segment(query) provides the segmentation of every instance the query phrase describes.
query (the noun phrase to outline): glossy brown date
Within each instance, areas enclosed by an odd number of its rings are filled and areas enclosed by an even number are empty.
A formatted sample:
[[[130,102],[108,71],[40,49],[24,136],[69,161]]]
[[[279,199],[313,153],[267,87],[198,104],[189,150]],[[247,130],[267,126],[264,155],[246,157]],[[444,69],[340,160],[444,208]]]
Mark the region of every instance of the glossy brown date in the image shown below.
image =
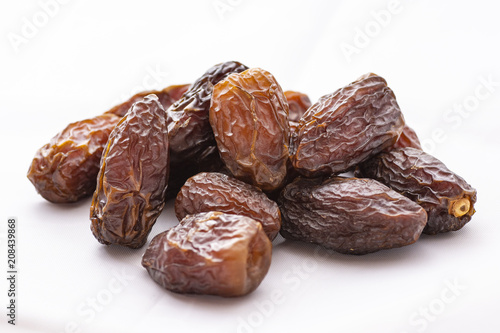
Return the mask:
[[[65,129],[52,138],[50,142],[39,149],[31,163],[27,176],[41,196],[49,201],[56,203],[66,203],[73,202],[90,195],[94,192],[96,185],[96,178],[99,171],[99,164],[102,153],[111,132],[121,118],[112,114],[104,114],[91,118],[69,124]]]
[[[212,172],[208,173],[200,173],[188,179],[177,196],[175,204],[175,212],[178,219],[181,220],[187,215],[203,212],[217,211],[225,213],[247,216],[261,223],[264,231],[271,241],[273,240],[279,232],[281,225],[281,215],[277,204],[268,198],[261,190],[254,186],[243,182],[225,174]]]
[[[152,94],[135,103],[114,129],[111,134],[101,160],[100,170],[97,179],[97,187],[92,200],[90,215],[92,232],[99,242],[106,245],[117,244],[133,248],[138,248],[144,245],[152,227],[164,207],[169,169],[169,145],[167,128],[165,118],[166,114],[156,95]]]
[[[270,266],[272,249],[271,242],[262,230],[262,225],[249,217],[227,214],[219,212],[209,212],[186,216],[177,226],[155,236],[148,247],[142,259],[142,265],[146,269],[153,280],[163,287],[173,292],[215,295],[227,297],[244,296],[257,288],[266,275]]]
[[[475,211],[474,207],[477,193],[464,179],[447,168],[445,164],[431,155],[418,149],[409,147],[393,149],[389,152],[382,153],[359,165],[356,174],[365,177],[376,179],[419,204],[428,212],[428,222],[423,232],[427,234],[434,234],[451,231],[459,230],[470,220]]]
[[[394,94],[383,78],[377,75],[370,73],[331,94],[321,97],[302,117],[296,130],[291,159],[294,166],[299,172],[308,177],[314,176],[338,174],[347,170],[395,143],[402,131],[405,123]]]
[[[281,88],[274,77],[268,72],[259,68],[252,68],[241,73],[230,75],[215,86],[209,116],[210,121],[221,157],[227,167],[235,177],[246,182],[254,185],[266,191],[271,191],[280,187],[285,178],[287,170],[289,129],[288,120],[288,104]]]
[[[323,181],[319,178],[308,179],[299,177],[290,184],[286,186],[281,195],[279,202],[283,217],[283,223],[281,234],[286,238],[318,244],[341,253],[352,254],[364,254],[381,250],[399,247],[411,244],[417,241],[427,221],[427,215],[424,209],[407,198],[392,190],[386,186],[372,179],[344,178],[337,177]]]
[[[306,94],[294,91],[285,91],[284,94],[287,100],[289,107],[289,117],[288,115],[289,123],[289,131],[290,135],[289,142],[289,149],[293,146],[293,142],[296,136],[296,129],[299,125],[299,121],[302,116],[312,104],[309,98]]]

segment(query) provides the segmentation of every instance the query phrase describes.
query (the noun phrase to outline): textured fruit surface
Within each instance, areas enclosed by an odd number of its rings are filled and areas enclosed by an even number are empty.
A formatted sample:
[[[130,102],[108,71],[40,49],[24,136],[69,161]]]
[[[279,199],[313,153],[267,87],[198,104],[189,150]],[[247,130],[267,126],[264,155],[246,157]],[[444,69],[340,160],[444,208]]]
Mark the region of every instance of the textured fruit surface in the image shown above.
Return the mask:
[[[182,85],[175,85],[169,86],[161,90],[153,90],[143,91],[138,93],[134,95],[126,101],[120,104],[115,106],[105,113],[111,113],[123,117],[132,106],[135,103],[143,99],[146,95],[154,94],[158,97],[159,101],[166,110],[169,107],[174,103],[187,91],[190,86],[191,85],[187,84]]]
[[[399,247],[411,244],[417,241],[427,221],[427,216],[424,209],[407,198],[392,190],[386,186],[372,179],[344,178],[337,177],[325,180],[318,178],[308,179],[299,177],[286,187],[282,192],[279,202],[283,217],[283,223],[281,233],[284,237],[318,244],[342,253],[355,254],[364,254],[384,249]]]
[[[165,111],[155,95],[148,95],[142,100],[136,103],[132,107],[117,125],[111,134],[101,160],[101,164],[90,212],[91,224],[91,230],[98,241],[104,244],[117,244],[133,248],[138,248],[145,244],[148,234],[164,206],[169,168],[169,149],[168,135],[165,117]]]
[[[249,293],[257,288],[266,275],[270,266],[272,246],[270,241],[263,231],[261,224],[248,217],[217,212],[209,212],[187,216],[176,226],[154,237],[147,249],[142,259],[142,264],[147,270],[152,279],[163,287],[174,292],[181,293],[207,294],[228,297],[241,296]]]
[[[288,122],[288,104],[281,88],[274,77],[268,72],[259,68],[253,68],[238,74],[232,74],[215,86],[210,111],[210,121],[221,157],[227,167],[235,177],[267,191],[271,191],[279,187],[283,182],[287,171],[289,127]]]
[[[243,182],[232,177],[221,173],[212,172],[210,173],[200,173],[188,179],[177,196],[175,204],[175,212],[178,219],[181,220],[187,215],[203,212],[217,211],[232,214],[247,216],[261,223],[264,231],[272,241],[279,232],[281,225],[281,215],[277,204],[266,196],[261,190],[254,186]]]
[[[214,66],[209,69],[199,78],[195,81],[179,100],[169,107],[167,111],[168,115],[168,126],[171,149],[171,158],[172,164],[178,167],[197,159],[198,155],[202,154],[205,150],[211,146],[215,146],[215,142],[208,118],[213,88],[215,84],[232,73],[239,73],[249,68],[237,61],[228,61]]]
[[[289,107],[289,117],[288,115],[289,123],[289,149],[293,146],[293,142],[296,136],[296,130],[299,124],[299,121],[302,116],[312,104],[309,98],[306,94],[300,92],[292,91],[285,91],[284,93],[288,103]],[[290,154],[294,153],[290,151]]]
[[[422,150],[421,144],[419,139],[416,133],[412,128],[407,125],[405,125],[402,132],[400,136],[394,145],[386,149],[387,151],[392,149],[410,147]]]
[[[383,78],[377,75],[370,73],[331,94],[321,97],[301,118],[297,129],[292,150],[293,154],[291,159],[295,168],[304,175],[309,176],[329,175],[343,172],[394,144],[403,130],[404,120],[394,94]]]
[[[110,113],[87,119],[69,124],[65,129],[52,138],[50,142],[42,147],[37,151],[29,169],[27,176],[33,184],[40,195],[49,201],[56,203],[65,203],[74,202],[93,193],[96,186],[96,178],[99,171],[99,164],[102,153],[111,132],[121,118]]]
[[[288,90],[284,92],[286,98],[289,106],[289,118],[288,116],[289,121],[298,122],[302,116],[312,104],[309,97],[305,94],[300,92]]]
[[[459,230],[470,220],[475,211],[474,206],[476,199],[476,190],[469,185],[464,179],[448,169],[445,164],[431,155],[415,148],[396,148],[388,152],[382,153],[359,165],[356,173],[361,176],[376,179],[419,204],[428,212],[428,222],[424,230],[425,234],[434,234],[451,231]]]

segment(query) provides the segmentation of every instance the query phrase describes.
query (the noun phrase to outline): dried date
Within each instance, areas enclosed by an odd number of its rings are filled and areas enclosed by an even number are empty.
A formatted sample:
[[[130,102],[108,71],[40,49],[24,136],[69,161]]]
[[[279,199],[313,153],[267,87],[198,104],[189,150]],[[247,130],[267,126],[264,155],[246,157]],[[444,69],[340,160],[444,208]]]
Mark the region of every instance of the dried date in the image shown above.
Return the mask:
[[[411,244],[417,241],[427,221],[427,215],[424,209],[410,200],[373,179],[347,178],[337,177],[325,180],[318,178],[308,179],[299,177],[285,187],[281,194],[279,201],[283,217],[283,223],[281,234],[286,238],[315,243],[342,253],[351,254],[364,254],[384,249],[399,247]]]
[[[235,177],[246,182],[254,185],[266,191],[271,191],[280,187],[285,178],[287,170],[289,129],[288,120],[288,104],[281,88],[274,77],[268,72],[259,68],[252,68],[241,73],[229,75],[226,79],[219,82],[214,88],[209,118],[221,157],[227,167]]]
[[[261,224],[248,217],[217,212],[209,212],[187,216],[176,226],[154,237],[147,249],[142,259],[142,266],[146,268],[152,279],[163,287],[173,292],[216,295],[227,297],[241,296],[249,293],[256,289],[264,278],[270,268],[272,247],[270,241],[263,231]]]
[[[112,132],[102,156],[100,169],[97,179],[97,187],[92,200],[90,215],[92,232],[99,242],[107,245],[112,244],[117,244],[133,248],[138,248],[144,245],[152,227],[163,208],[165,201],[165,195],[169,170],[169,148],[168,133],[165,118],[166,114],[156,95],[147,95],[143,100],[136,102],[118,124]]]
[[[298,122],[302,116],[312,104],[309,98],[306,94],[299,92],[289,90],[284,92],[286,98],[289,106],[289,114],[288,119],[292,122]]]
[[[289,148],[293,146],[293,142],[296,136],[296,129],[299,125],[299,121],[302,116],[307,110],[311,106],[311,102],[309,98],[306,94],[294,91],[285,91],[284,93],[288,103],[289,107],[289,117],[288,115],[289,123],[289,131],[290,135],[289,142]]]
[[[99,171],[99,164],[102,153],[111,132],[121,118],[112,114],[106,114],[69,124],[65,129],[52,138],[50,142],[42,147],[37,151],[28,171],[27,177],[32,182],[39,194],[47,200],[56,203],[66,203],[73,202],[90,195],[94,192],[96,185],[96,178]]]
[[[196,160],[198,156],[211,146],[215,146],[215,142],[208,118],[209,109],[214,85],[232,73],[239,73],[249,68],[237,61],[228,61],[214,66],[207,70],[201,77],[196,80],[180,99],[168,108],[167,112],[167,116],[170,144],[171,142],[171,161],[173,165],[181,167]]]
[[[247,216],[261,223],[264,231],[271,241],[273,240],[279,232],[281,225],[281,214],[277,204],[268,198],[261,190],[256,187],[224,174],[213,172],[204,172],[189,178],[182,188],[177,196],[175,204],[175,212],[178,219],[181,220],[187,215],[203,212],[217,211],[225,213]]]
[[[428,222],[423,232],[427,234],[434,234],[459,230],[469,221],[475,212],[474,205],[476,201],[477,192],[462,178],[447,168],[445,164],[431,155],[418,149],[409,147],[393,149],[389,152],[382,153],[359,165],[356,174],[375,179],[383,183],[419,204],[428,212]]]
[[[419,139],[416,133],[412,128],[407,125],[405,125],[402,132],[400,136],[394,145],[388,148],[386,148],[386,152],[392,149],[410,147],[422,150],[421,144]]]
[[[343,88],[322,97],[303,115],[296,130],[296,137],[293,143],[291,160],[295,168],[304,175],[309,177],[314,176],[338,174],[347,170],[395,143],[402,131],[405,123],[394,94],[383,78],[371,73],[365,75]]]

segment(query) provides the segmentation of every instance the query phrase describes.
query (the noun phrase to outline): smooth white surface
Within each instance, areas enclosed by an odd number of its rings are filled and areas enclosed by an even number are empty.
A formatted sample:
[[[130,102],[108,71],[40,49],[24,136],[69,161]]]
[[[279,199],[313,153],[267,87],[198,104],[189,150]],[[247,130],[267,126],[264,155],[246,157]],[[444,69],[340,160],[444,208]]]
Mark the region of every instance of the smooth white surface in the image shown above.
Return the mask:
[[[500,101],[499,6],[490,1],[403,1],[394,8],[391,1],[250,1],[241,0],[108,2],[72,0],[58,6],[46,1],[1,2],[0,8],[0,103],[1,115],[0,268],[0,331],[5,332],[275,332],[499,332],[500,290],[500,225],[498,216],[500,116],[497,109]],[[139,90],[191,82],[213,64],[235,59],[249,66],[263,68],[273,73],[283,88],[307,92],[313,101],[371,71],[385,77],[397,96],[408,123],[417,131],[428,150],[478,189],[477,213],[462,231],[432,237],[424,236],[414,245],[363,256],[327,255],[318,246],[275,240],[272,267],[260,287],[248,297],[233,299],[177,295],[161,289],[139,264],[143,251],[101,246],[89,232],[89,199],[73,205],[52,205],[39,196],[25,176],[35,151],[71,121],[88,118],[103,112]],[[19,264],[17,327],[6,325],[6,219],[12,215],[18,218],[18,256]],[[177,223],[170,202],[154,227],[151,237]],[[16,49],[11,42],[13,34],[30,37]],[[347,58],[341,48],[349,44],[358,51]],[[26,27],[32,22],[41,25],[34,31]]]

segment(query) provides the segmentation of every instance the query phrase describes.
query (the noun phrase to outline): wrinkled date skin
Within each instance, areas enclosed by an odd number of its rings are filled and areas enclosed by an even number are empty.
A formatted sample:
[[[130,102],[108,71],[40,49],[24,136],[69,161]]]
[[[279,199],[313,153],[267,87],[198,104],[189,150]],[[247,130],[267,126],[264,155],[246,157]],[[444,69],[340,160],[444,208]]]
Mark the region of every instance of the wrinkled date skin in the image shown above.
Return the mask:
[[[298,122],[303,115],[312,104],[309,97],[305,94],[300,92],[290,90],[283,92],[286,98],[289,105],[289,115],[288,119],[292,122]]]
[[[400,136],[394,145],[385,149],[385,151],[389,151],[393,149],[411,147],[417,149],[422,150],[421,144],[419,139],[416,133],[412,128],[407,125],[405,125],[402,132]]]
[[[348,170],[352,167],[394,144],[402,132],[405,122],[393,92],[387,85],[386,81],[380,76],[370,73],[331,94],[323,96],[314,105],[310,107],[300,120],[296,133],[291,160],[294,166],[299,172],[308,177],[315,176],[337,174]]]
[[[244,65],[235,61],[229,61],[214,66],[207,70],[201,77],[197,79],[178,101],[168,108],[168,126],[171,149],[171,161],[173,165],[182,165],[193,161],[210,146],[216,146],[208,117],[212,94],[214,85],[232,73],[239,73],[249,68]]]
[[[176,226],[154,237],[147,249],[142,259],[142,266],[146,268],[152,279],[163,287],[173,292],[182,293],[204,294],[228,297],[242,296],[251,292],[257,288],[267,273],[270,266],[272,247],[270,241],[263,231],[261,224],[248,217],[217,212],[209,212],[187,216]]]
[[[99,164],[102,153],[111,132],[121,118],[110,113],[69,124],[65,129],[52,138],[50,142],[42,147],[37,151],[29,169],[27,176],[42,197],[54,203],[66,203],[75,202],[82,198],[92,195],[96,186],[96,178],[99,171]]]
[[[442,162],[429,154],[414,148],[409,147],[396,149],[382,153],[359,165],[355,174],[375,179],[383,183],[419,204],[427,211],[428,221],[423,233],[432,235],[439,233],[459,230],[470,220],[475,211],[474,207],[477,193],[464,179],[448,169]]]
[[[165,109],[166,109],[180,99],[183,94],[187,91],[190,86],[188,83],[183,85],[175,85],[169,86],[161,90],[152,90],[140,92],[134,95],[126,101],[114,107],[105,113],[111,113],[123,117],[132,106],[132,105],[141,100],[147,95],[154,94],[158,97],[159,101]]]
[[[260,188],[265,191],[271,191],[278,188],[284,181],[287,171],[289,129],[288,120],[288,104],[281,88],[274,77],[268,72],[259,68],[253,68],[238,74],[233,74],[218,83],[214,88],[212,102],[209,115],[210,122],[217,142],[217,146],[221,157],[227,167],[235,177]]]
[[[218,153],[215,141],[208,117],[213,88],[215,84],[232,73],[239,73],[249,68],[237,61],[228,61],[214,66],[209,69],[191,85],[181,98],[167,109],[167,120],[169,133],[171,168],[167,198],[175,198],[181,187],[188,178],[202,171],[217,171],[224,166]]]
[[[284,93],[288,103],[289,107],[289,115],[288,117],[289,121],[290,141],[289,148],[293,146],[293,142],[295,139],[296,134],[295,131],[299,124],[300,119],[307,110],[312,104],[309,98],[306,94],[300,92],[292,91],[285,91]]]
[[[166,112],[155,95],[148,95],[142,100],[136,103],[132,107],[117,125],[111,134],[101,160],[100,170],[97,179],[97,187],[93,197],[90,211],[91,229],[98,241],[106,245],[117,244],[133,248],[138,248],[144,245],[152,227],[163,208],[165,201],[165,195],[169,170],[169,149],[168,133],[165,118]]]
[[[283,217],[282,235],[286,238],[294,239],[318,244],[341,253],[352,254],[364,254],[380,250],[399,247],[411,244],[417,241],[427,221],[427,215],[424,209],[410,200],[380,183],[371,179],[347,178],[336,177],[324,181],[320,178],[308,179],[299,177],[290,184],[286,186],[282,193],[279,201]]]
[[[261,223],[264,231],[271,241],[273,240],[279,232],[281,225],[281,214],[277,204],[266,196],[261,190],[256,187],[224,174],[213,172],[208,173],[200,173],[188,179],[177,196],[175,204],[175,212],[178,219],[181,220],[187,215],[203,212],[217,211],[225,213],[247,216]]]

